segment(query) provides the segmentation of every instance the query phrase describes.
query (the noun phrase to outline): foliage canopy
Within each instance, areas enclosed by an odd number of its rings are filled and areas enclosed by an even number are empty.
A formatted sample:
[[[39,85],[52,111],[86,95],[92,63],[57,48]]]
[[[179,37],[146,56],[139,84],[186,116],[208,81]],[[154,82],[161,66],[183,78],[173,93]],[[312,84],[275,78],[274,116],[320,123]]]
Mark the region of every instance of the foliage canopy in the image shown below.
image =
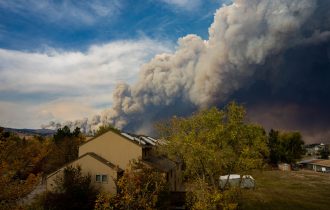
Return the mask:
[[[148,167],[141,162],[133,162],[123,175],[123,176],[116,180],[118,193],[117,195],[113,195],[102,193],[98,196],[95,207],[95,210],[125,209],[144,209],[148,210],[157,209],[166,209],[167,205],[168,205],[167,201],[168,190],[165,175],[153,168]]]
[[[42,142],[34,137],[30,139],[21,138],[16,134],[4,131],[4,129],[0,128],[0,209],[13,209],[21,199],[31,192],[33,188],[37,183],[40,177],[41,169],[44,159],[48,152],[47,142]]]
[[[200,209],[199,206],[210,208],[224,203],[224,195],[218,190],[219,182],[219,176],[222,175],[236,173],[245,173],[250,170],[263,167],[264,163],[264,159],[268,156],[267,137],[264,129],[260,126],[248,123],[246,119],[246,113],[244,107],[232,102],[222,110],[215,108],[198,112],[187,118],[181,118],[175,117],[168,121],[157,125],[160,136],[168,142],[160,148],[161,152],[173,159],[177,159],[183,162],[184,179],[187,183],[193,196],[193,201],[192,208]],[[197,192],[202,186],[210,195],[219,192],[219,199],[214,199],[213,203],[205,203],[206,201],[200,200]],[[202,201],[206,205],[200,205]]]
[[[303,148],[304,142],[300,133],[298,132],[285,132],[281,133],[278,131],[272,130],[269,132],[268,139],[268,144],[270,151],[269,159],[270,163],[275,164],[279,162],[292,163],[294,163],[301,158],[301,157],[304,153],[304,149]]]
[[[69,127],[65,126],[57,130],[52,139],[52,141],[49,147],[49,153],[47,156],[43,169],[44,173],[49,173],[54,171],[61,167],[65,164],[78,158],[79,149],[79,145],[84,141],[84,137],[81,133],[79,128],[75,128],[72,132]]]

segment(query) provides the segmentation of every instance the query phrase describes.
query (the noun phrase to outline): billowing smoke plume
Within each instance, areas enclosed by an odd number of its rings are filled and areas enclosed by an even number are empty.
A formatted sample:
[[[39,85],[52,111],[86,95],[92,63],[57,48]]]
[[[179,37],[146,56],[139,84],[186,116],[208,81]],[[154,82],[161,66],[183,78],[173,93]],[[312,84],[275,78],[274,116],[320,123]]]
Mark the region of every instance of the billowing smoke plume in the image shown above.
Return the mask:
[[[95,132],[101,125],[106,124],[106,122],[102,123],[101,123],[100,119],[101,117],[100,115],[96,115],[89,119],[87,118],[85,118],[81,120],[69,121],[62,123],[52,121],[50,122],[46,125],[41,125],[42,128],[52,128],[56,130],[63,127],[63,126],[67,126],[71,129],[73,130],[74,128],[79,127],[83,133],[89,133],[91,134]]]
[[[300,61],[292,55],[295,64],[291,64],[288,55],[298,53],[304,49],[329,44],[330,32],[330,4],[326,0],[234,0],[231,5],[222,7],[215,13],[214,20],[209,29],[209,39],[205,40],[195,35],[188,35],[179,39],[176,51],[172,54],[163,54],[155,56],[150,62],[142,66],[137,83],[133,85],[119,84],[113,93],[113,107],[95,119],[78,122],[89,129],[95,126],[105,123],[110,123],[117,127],[138,131],[148,131],[152,122],[174,115],[186,115],[196,110],[216,105],[220,106],[230,100],[234,99],[247,104],[248,108],[255,103],[265,102],[265,106],[272,101],[260,97],[256,99],[253,94],[260,95],[257,84],[261,81],[269,85],[267,96],[273,91],[273,87],[282,87],[277,89],[285,92],[292,78],[299,73]],[[308,72],[314,72],[313,66],[309,66]],[[283,92],[276,91],[275,97],[280,96]],[[283,98],[283,104],[289,98]],[[256,119],[255,114],[250,115]],[[299,91],[298,86],[294,91]],[[288,77],[280,77],[284,74]],[[284,81],[276,81],[277,78]],[[317,55],[310,55],[311,58]]]

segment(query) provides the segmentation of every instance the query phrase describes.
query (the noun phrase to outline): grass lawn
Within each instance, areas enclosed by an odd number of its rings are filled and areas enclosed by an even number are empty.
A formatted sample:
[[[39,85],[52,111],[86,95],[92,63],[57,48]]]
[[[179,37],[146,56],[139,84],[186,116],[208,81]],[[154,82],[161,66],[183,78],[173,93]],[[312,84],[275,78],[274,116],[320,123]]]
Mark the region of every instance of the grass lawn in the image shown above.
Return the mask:
[[[288,172],[273,170],[274,171],[253,172],[252,175],[256,180],[256,188],[253,190],[243,190],[242,209],[247,210],[315,210],[330,210],[330,174],[326,174],[305,170]]]

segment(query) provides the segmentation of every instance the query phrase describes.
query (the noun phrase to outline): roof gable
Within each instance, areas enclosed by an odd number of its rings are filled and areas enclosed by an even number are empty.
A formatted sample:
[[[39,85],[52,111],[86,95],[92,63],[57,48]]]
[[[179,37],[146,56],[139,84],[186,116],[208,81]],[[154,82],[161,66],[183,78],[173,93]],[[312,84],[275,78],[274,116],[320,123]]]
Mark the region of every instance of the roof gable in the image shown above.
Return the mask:
[[[330,160],[325,160],[323,159],[321,160],[312,164],[325,167],[330,167]]]
[[[94,153],[90,152],[81,156],[77,159],[70,162],[66,164],[60,168],[53,172],[48,175],[47,174],[47,179],[58,173],[60,170],[70,165],[79,160],[85,158],[83,157],[89,156],[105,165],[119,172],[123,171],[124,170],[120,168],[109,161],[101,157]]]
[[[81,144],[80,146],[84,145],[99,138],[100,137],[105,135],[110,132],[123,138],[127,140],[132,143],[141,147],[150,147],[155,146],[158,141],[158,140],[148,136],[142,136],[127,133],[123,132],[117,132],[110,130],[104,133],[99,136],[93,138]]]

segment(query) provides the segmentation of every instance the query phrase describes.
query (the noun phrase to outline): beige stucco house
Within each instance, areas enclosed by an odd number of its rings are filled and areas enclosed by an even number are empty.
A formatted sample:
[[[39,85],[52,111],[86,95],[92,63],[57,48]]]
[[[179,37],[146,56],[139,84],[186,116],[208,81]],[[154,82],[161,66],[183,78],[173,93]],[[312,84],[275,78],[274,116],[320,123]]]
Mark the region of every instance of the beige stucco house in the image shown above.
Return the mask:
[[[170,190],[175,191],[181,189],[181,165],[166,158],[157,156],[153,154],[153,150],[159,141],[153,138],[146,136],[140,136],[112,131],[109,131],[95,138],[89,140],[79,147],[79,158],[47,176],[47,190],[53,190],[55,185],[55,181],[58,176],[62,176],[64,168],[68,166],[80,166],[83,173],[86,174],[90,174],[92,178],[92,183],[101,189],[108,192],[113,193],[117,192],[115,180],[122,175],[129,165],[132,160],[140,160],[148,166],[153,167],[164,173],[170,186]]]

